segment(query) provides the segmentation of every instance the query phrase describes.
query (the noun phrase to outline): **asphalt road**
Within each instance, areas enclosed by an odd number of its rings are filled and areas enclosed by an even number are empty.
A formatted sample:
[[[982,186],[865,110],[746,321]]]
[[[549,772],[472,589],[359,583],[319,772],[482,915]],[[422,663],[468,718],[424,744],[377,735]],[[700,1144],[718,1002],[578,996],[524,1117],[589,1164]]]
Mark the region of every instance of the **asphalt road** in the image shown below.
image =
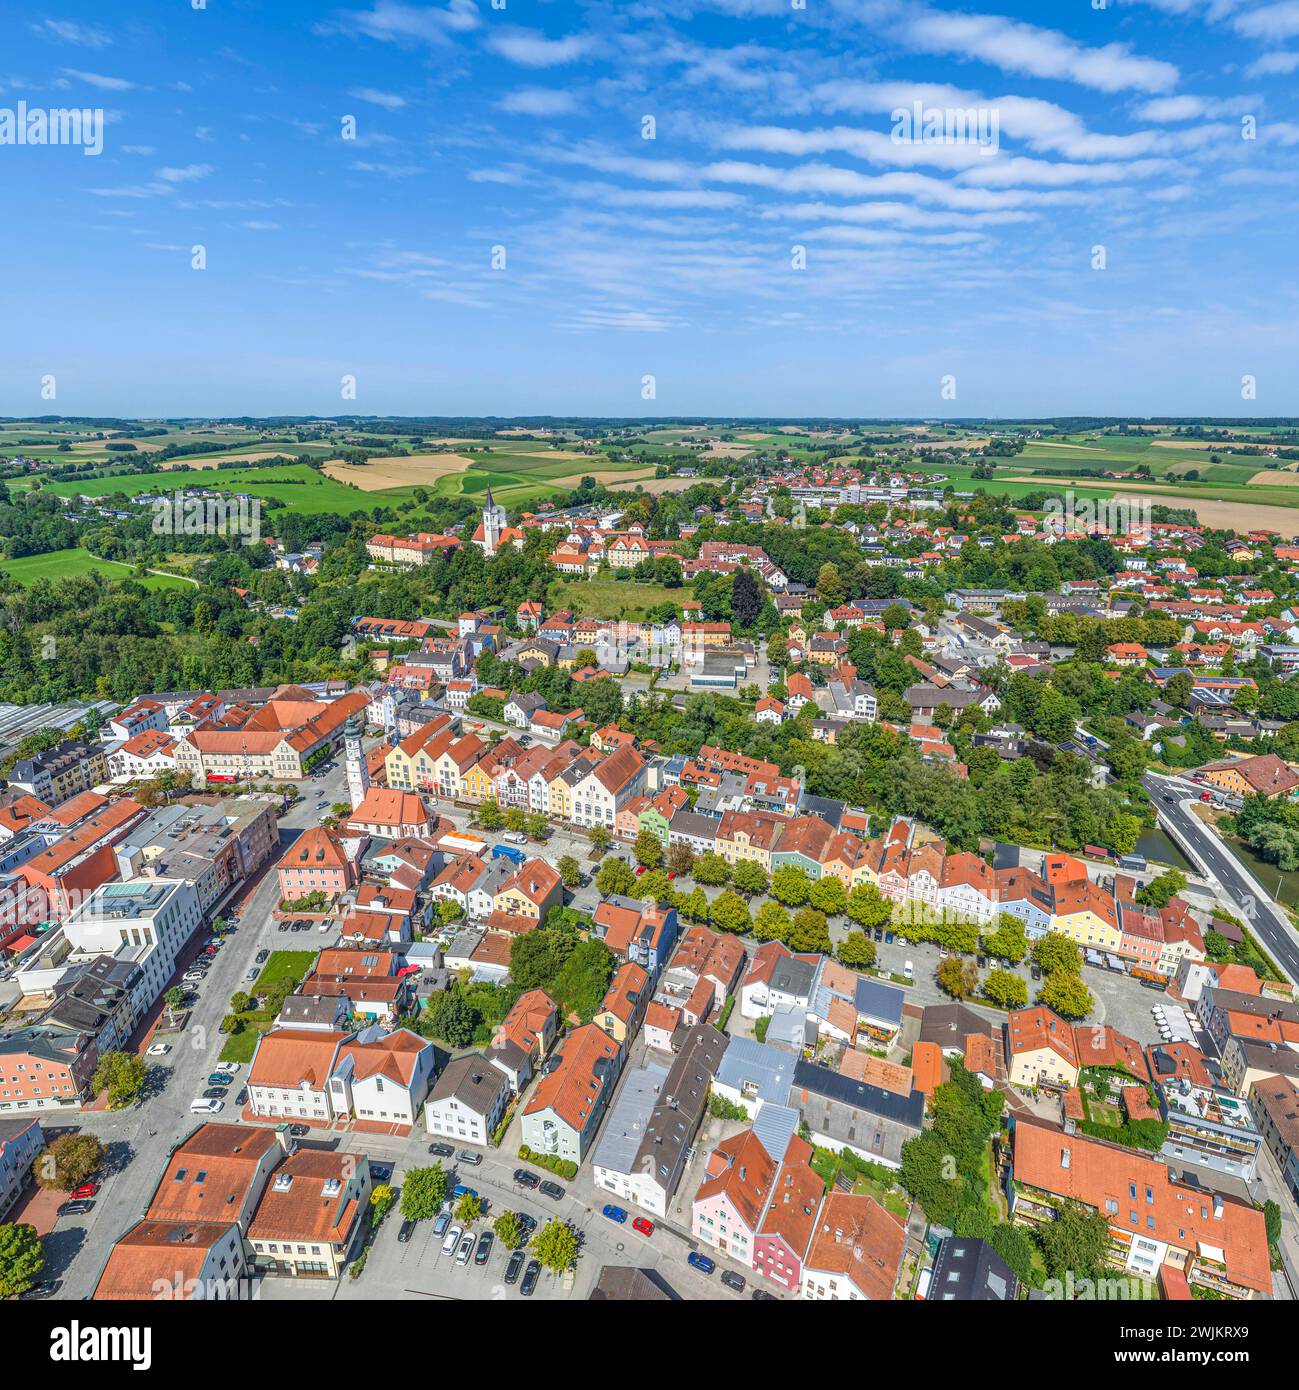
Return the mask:
[[[259,949],[317,949],[324,938],[314,934],[278,934],[270,917],[279,895],[274,863],[300,831],[318,822],[331,803],[343,796],[344,772],[339,762],[328,773],[300,784],[303,797],[280,820],[280,850],[273,853],[254,891],[239,904],[240,925],[221,947],[199,991],[186,1030],[171,1037],[172,1049],[165,1057],[145,1059],[151,1064],[143,1102],[124,1111],[80,1111],[66,1121],[96,1135],[110,1148],[94,1210],[83,1217],[61,1219],[46,1242],[47,1277],[65,1279],[59,1298],[81,1298],[91,1294],[113,1242],[139,1219],[148,1203],[171,1151],[204,1118],[190,1113],[189,1104],[203,1093],[224,1041],[218,1028],[232,994],[241,987]],[[247,1065],[238,1072],[223,1111],[213,1119],[237,1120],[234,1098],[247,1075]],[[208,934],[201,930],[189,950],[190,955]],[[316,804],[322,790],[327,798],[323,809]]]
[[[1223,908],[1246,921],[1277,964],[1293,982],[1299,983],[1299,937],[1285,912],[1272,902],[1270,895],[1213,830],[1194,814],[1192,797],[1178,780],[1147,773],[1143,780],[1162,825],[1194,851],[1192,856],[1213,878],[1221,891]],[[1173,787],[1179,799],[1170,803],[1163,799]]]

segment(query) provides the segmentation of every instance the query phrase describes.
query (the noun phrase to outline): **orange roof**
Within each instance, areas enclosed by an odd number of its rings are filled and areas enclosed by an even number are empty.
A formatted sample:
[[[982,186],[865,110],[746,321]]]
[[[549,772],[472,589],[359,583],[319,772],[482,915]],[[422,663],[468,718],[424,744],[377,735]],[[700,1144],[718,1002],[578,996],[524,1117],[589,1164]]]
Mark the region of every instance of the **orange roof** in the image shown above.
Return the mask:
[[[266,1189],[247,1231],[251,1240],[286,1240],[339,1243],[349,1238],[358,1208],[354,1190],[355,1155],[302,1148],[284,1159]]]
[[[352,1041],[344,1044],[339,1053],[339,1060],[346,1056],[353,1060],[355,1080],[363,1080],[376,1074],[399,1085],[409,1086],[414,1076],[420,1056],[433,1045],[406,1029],[400,1029],[366,1043]]]
[[[1113,1222],[1118,1229],[1129,1228],[1124,1216],[1131,1204],[1128,1195],[1131,1184],[1141,1194],[1149,1187],[1154,1200],[1140,1202],[1142,1217],[1153,1217],[1153,1230],[1144,1220],[1140,1230],[1179,1249],[1203,1252],[1207,1258],[1224,1262],[1228,1279],[1247,1288],[1271,1294],[1272,1282],[1263,1212],[1228,1196],[1217,1195],[1173,1181],[1167,1163],[1152,1155],[1061,1130],[1020,1113],[1014,1128],[1014,1180],[1053,1195],[1073,1199],[1104,1213],[1110,1201],[1120,1209]]]
[[[32,821],[44,818],[51,809],[46,803],[28,794],[23,794],[7,806],[0,808],[0,827],[9,830],[11,834],[17,834],[28,827]]]
[[[206,1123],[173,1150],[145,1214],[155,1221],[202,1221],[223,1222],[240,1219],[240,1207],[248,1197],[256,1173],[267,1152],[278,1147],[273,1130],[228,1123]]]
[[[906,1235],[905,1228],[896,1218],[868,1196],[831,1192],[824,1202],[805,1264],[806,1270],[846,1276],[868,1300],[886,1302],[891,1299],[900,1267]]]
[[[333,869],[345,867],[348,862],[341,838],[335,830],[321,826],[312,826],[303,832],[286,851],[276,867],[280,869]]]
[[[322,1090],[327,1082],[339,1047],[351,1036],[343,1031],[292,1029],[272,1029],[258,1043],[248,1078],[248,1085],[295,1089],[305,1084],[310,1090]]]
[[[1008,1050],[1011,1057],[1048,1048],[1054,1051],[1073,1067],[1079,1066],[1073,1028],[1069,1024],[1045,1006],[1038,1005],[1027,1009],[1011,1012],[1007,1019]]]
[[[760,1234],[779,1237],[801,1261],[807,1249],[825,1186],[822,1179],[809,1165],[814,1151],[811,1146],[796,1135],[791,1136],[760,1226]]]
[[[768,1153],[753,1129],[747,1129],[719,1144],[708,1158],[705,1177],[694,1197],[695,1204],[720,1196],[725,1197],[738,1216],[750,1231],[756,1230],[777,1172],[777,1164]]]
[[[551,1108],[571,1127],[580,1132],[584,1130],[593,1110],[595,1101],[606,1087],[611,1087],[616,1079],[616,1064],[620,1049],[619,1045],[595,1024],[585,1024],[575,1029],[564,1041],[558,1066],[537,1083],[523,1112],[532,1115]]]
[[[917,1041],[912,1049],[912,1066],[915,1088],[928,1097],[932,1096],[937,1087],[948,1079],[948,1067],[940,1046],[933,1042]]]
[[[93,1295],[96,1301],[157,1300],[160,1285],[174,1291],[168,1296],[184,1298],[187,1287],[192,1295],[210,1249],[229,1235],[233,1221],[228,1217],[224,1221],[180,1222],[141,1220],[115,1243]]]

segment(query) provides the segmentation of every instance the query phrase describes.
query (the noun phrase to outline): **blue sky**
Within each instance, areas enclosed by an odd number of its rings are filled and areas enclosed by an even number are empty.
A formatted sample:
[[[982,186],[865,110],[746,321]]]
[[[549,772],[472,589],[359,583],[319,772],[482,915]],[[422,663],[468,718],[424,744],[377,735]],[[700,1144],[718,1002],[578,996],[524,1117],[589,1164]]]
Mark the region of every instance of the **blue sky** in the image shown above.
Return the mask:
[[[649,0],[599,4],[456,0],[441,4],[214,1],[139,6],[37,3],[4,21],[0,108],[94,106],[106,111],[104,151],[0,146],[4,191],[0,414],[466,413],[952,415],[1103,413],[1299,414],[1296,293],[1299,0],[1121,0],[967,8],[921,0]],[[996,147],[893,139],[894,112],[921,101],[923,111],[975,110],[997,118]],[[1257,378],[1257,400],[1241,399],[1243,376]],[[344,375],[356,378],[355,401],[339,396]],[[39,395],[47,373],[58,383],[54,402]],[[192,246],[205,247],[206,269],[191,269]]]

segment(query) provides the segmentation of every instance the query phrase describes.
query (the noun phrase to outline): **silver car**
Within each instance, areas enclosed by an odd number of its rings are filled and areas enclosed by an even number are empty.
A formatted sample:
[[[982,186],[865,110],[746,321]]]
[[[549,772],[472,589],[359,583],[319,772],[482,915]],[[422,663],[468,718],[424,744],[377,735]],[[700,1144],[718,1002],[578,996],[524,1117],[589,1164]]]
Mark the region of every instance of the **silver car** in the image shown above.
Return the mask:
[[[476,1242],[472,1232],[466,1232],[463,1236],[456,1254],[456,1263],[462,1265],[467,1265],[475,1247]]]

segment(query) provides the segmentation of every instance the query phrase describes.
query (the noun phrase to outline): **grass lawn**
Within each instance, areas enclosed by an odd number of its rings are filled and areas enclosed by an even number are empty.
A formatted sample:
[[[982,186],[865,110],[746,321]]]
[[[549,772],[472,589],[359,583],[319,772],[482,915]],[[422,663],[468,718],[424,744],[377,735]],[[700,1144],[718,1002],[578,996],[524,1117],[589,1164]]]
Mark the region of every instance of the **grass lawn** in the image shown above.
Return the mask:
[[[317,954],[315,951],[275,950],[269,957],[263,967],[253,988],[267,988],[283,979],[290,979],[297,983],[304,979]]]
[[[246,992],[253,994],[286,980],[296,986],[304,979],[316,955],[315,951],[274,951],[265,963],[258,978]],[[274,1019],[259,1005],[239,1015],[244,1025],[242,1031],[227,1036],[220,1054],[220,1060],[245,1063],[251,1061],[259,1038],[274,1026]]]
[[[273,1027],[273,1021],[246,1021],[242,1032],[227,1036],[220,1053],[219,1060],[225,1062],[237,1062],[244,1064],[251,1062],[256,1046],[262,1035]]]
[[[99,559],[83,548],[74,548],[14,559],[0,560],[0,569],[23,585],[29,585],[39,579],[55,580],[90,573],[101,573],[110,578],[119,580],[133,578],[133,565]],[[138,579],[143,587],[151,589],[191,587],[182,579],[151,575]]]
[[[669,588],[658,584],[599,578],[586,579],[557,579],[552,581],[548,591],[549,609],[568,608],[578,617],[620,618],[634,620],[643,618],[650,608],[666,602],[678,607],[683,600],[692,597],[688,587]]]

